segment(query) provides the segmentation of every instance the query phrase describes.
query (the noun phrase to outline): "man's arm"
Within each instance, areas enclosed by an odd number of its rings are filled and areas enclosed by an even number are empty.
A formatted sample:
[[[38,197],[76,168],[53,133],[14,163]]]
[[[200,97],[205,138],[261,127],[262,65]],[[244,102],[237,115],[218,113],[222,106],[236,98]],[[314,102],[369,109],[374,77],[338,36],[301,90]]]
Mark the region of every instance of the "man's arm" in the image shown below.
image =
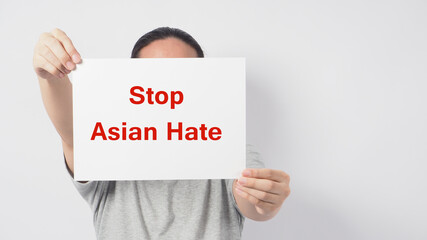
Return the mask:
[[[244,216],[257,221],[265,221],[274,217],[279,211],[285,199],[289,196],[290,192],[289,183],[290,179],[289,175],[282,171],[270,169],[245,169],[242,174],[239,180],[234,180],[233,185],[233,194],[234,196],[240,211]]]
[[[58,29],[54,29],[51,33],[42,33],[34,49],[33,64],[34,69],[37,74],[38,78],[43,102],[46,110],[50,118],[62,140],[63,151],[66,158],[66,162],[70,170],[74,173],[73,152],[73,127],[72,104],[72,88],[71,83],[67,75],[76,68],[76,64],[81,62],[81,57],[66,34],[62,31]]]

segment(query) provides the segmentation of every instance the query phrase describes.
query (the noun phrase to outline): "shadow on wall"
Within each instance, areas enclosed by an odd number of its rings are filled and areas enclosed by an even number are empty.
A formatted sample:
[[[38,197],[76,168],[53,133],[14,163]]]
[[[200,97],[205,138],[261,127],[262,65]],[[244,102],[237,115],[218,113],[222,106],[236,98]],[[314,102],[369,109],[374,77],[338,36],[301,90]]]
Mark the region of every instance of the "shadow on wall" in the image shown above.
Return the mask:
[[[250,240],[253,239],[264,239],[267,232],[269,236],[277,236],[273,239],[283,239],[302,240],[313,239],[313,235],[318,239],[355,240],[366,239],[366,236],[361,235],[361,231],[354,227],[358,223],[352,223],[336,209],[332,206],[328,206],[317,201],[317,197],[309,194],[301,195],[301,189],[294,191],[286,201],[278,215],[271,220],[264,222],[258,222],[247,219],[245,225],[242,239]],[[293,215],[293,218],[288,217]]]
[[[247,76],[246,89],[246,107],[247,129],[247,138],[248,142],[255,141],[257,142],[253,142],[258,149],[259,147],[257,143],[267,143],[276,132],[270,131],[279,125],[277,114],[274,104],[274,98],[269,90],[266,86],[262,84],[262,81],[257,81],[253,76]]]
[[[298,216],[297,219],[287,219],[288,226],[286,232],[289,232],[285,235],[293,237],[291,239],[309,239],[313,236],[318,236],[318,239],[337,239],[356,240],[365,239],[360,235],[360,231],[354,227],[359,224],[349,222],[349,217],[342,214],[330,204],[325,204],[317,200],[319,198],[315,196],[315,193],[310,193],[305,191],[304,195],[295,192],[303,192],[303,188],[293,191],[294,196],[289,198],[288,206],[285,207],[286,216]]]
[[[299,239],[303,240],[312,238],[312,236],[318,236],[318,239],[338,239],[355,240],[363,239],[360,230],[355,228],[360,223],[352,223],[350,218],[339,212],[332,204],[319,201],[319,199],[325,199],[325,196],[316,196],[316,192],[310,191],[310,187],[304,187],[304,182],[307,183],[307,179],[298,179],[305,173],[299,173],[290,169],[282,169],[291,174],[291,185],[292,193],[285,202],[281,210],[277,216],[271,220],[264,222],[257,222],[247,219],[243,234],[243,239],[264,239],[267,232],[269,236],[277,236],[277,239]],[[292,159],[284,159],[283,161],[277,156],[290,156],[289,153],[296,154],[294,160],[298,159],[298,153],[293,150],[289,149],[292,145],[288,141],[293,141],[286,137],[292,134],[286,132],[292,126],[283,126],[287,124],[291,124],[286,117],[291,111],[285,107],[290,106],[286,99],[291,99],[277,94],[287,92],[282,89],[275,89],[271,82],[267,83],[263,81],[261,76],[249,75],[248,73],[246,91],[247,95],[246,99],[247,121],[247,138],[248,142],[253,143],[258,149],[262,146],[261,156],[267,167],[271,167],[269,163],[273,163],[282,167],[288,166],[292,166]],[[282,87],[287,84],[281,84]]]
[[[260,152],[263,160],[268,168],[268,161],[281,161],[278,157],[278,155],[283,156],[282,154],[287,151],[287,145],[283,136],[290,135],[285,132],[284,124],[286,124],[286,111],[283,100],[277,93],[282,91],[275,89],[271,82],[264,81],[262,76],[257,76],[254,74],[247,74],[246,91],[246,102],[247,132],[247,142],[255,145]]]

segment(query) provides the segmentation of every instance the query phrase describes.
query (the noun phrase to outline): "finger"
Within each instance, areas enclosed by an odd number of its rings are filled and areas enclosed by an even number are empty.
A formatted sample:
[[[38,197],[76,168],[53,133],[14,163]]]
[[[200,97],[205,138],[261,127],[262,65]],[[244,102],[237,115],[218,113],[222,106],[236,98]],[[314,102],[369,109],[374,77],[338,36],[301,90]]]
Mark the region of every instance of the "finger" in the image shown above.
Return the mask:
[[[63,73],[57,68],[43,57],[39,55],[38,57],[37,55],[38,61],[40,64],[38,68],[42,70],[40,71],[44,71],[47,72],[47,73],[57,77],[62,78],[65,76],[64,73]]]
[[[40,48],[39,52],[42,57],[46,60],[53,65],[63,73],[66,74],[70,73],[70,70],[69,70],[62,65],[60,61],[49,48],[44,45],[43,44]]]
[[[263,179],[269,179],[278,182],[282,182],[286,181],[289,183],[290,178],[289,175],[284,172],[280,170],[270,169],[264,168],[258,169],[250,168],[246,168],[242,173],[243,176],[248,177]]]
[[[257,206],[262,208],[273,207],[274,205],[268,202],[263,201],[255,197],[248,193],[237,188],[234,188],[236,193],[240,196],[245,199],[253,205]]]
[[[55,38],[53,37],[49,37],[45,42],[45,44],[60,61],[62,65],[68,69],[68,70],[72,70],[75,68],[75,64],[72,62],[71,58],[65,50],[61,43]]]
[[[71,58],[74,63],[76,64],[81,62],[81,57],[80,55],[74,46],[71,40],[66,34],[66,33],[61,30],[57,28],[52,31],[52,35],[57,39],[58,39],[63,46],[66,51]]]
[[[260,200],[274,204],[276,204],[281,203],[283,198],[280,196],[279,195],[253,189],[241,186],[240,184],[236,183],[236,188],[237,188],[251,195]]]
[[[243,177],[238,178],[238,183],[242,186],[258,190],[275,194],[281,194],[281,190],[282,188],[280,183],[273,181],[265,179],[249,178]]]

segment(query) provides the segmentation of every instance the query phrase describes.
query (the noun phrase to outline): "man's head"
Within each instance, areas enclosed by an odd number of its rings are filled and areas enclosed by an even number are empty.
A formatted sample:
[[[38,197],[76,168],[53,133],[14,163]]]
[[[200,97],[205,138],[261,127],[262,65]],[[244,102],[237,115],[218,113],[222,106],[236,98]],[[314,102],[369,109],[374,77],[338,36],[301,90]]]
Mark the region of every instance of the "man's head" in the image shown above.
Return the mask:
[[[175,28],[164,27],[160,27],[149,32],[145,34],[136,42],[132,52],[131,58],[174,58],[197,57],[204,57],[204,53],[200,46],[197,42],[192,36],[185,32],[179,29]]]

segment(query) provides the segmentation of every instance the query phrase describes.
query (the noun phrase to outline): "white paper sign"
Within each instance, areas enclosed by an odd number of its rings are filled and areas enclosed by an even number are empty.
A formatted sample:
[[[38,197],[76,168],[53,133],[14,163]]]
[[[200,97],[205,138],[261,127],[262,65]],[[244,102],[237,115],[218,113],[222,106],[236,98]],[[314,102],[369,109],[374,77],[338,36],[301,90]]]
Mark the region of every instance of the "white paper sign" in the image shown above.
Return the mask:
[[[245,111],[245,58],[147,58],[145,59],[84,59],[72,76],[73,91],[74,166],[75,180],[149,180],[172,179],[218,179],[237,178],[245,167],[246,160]]]

